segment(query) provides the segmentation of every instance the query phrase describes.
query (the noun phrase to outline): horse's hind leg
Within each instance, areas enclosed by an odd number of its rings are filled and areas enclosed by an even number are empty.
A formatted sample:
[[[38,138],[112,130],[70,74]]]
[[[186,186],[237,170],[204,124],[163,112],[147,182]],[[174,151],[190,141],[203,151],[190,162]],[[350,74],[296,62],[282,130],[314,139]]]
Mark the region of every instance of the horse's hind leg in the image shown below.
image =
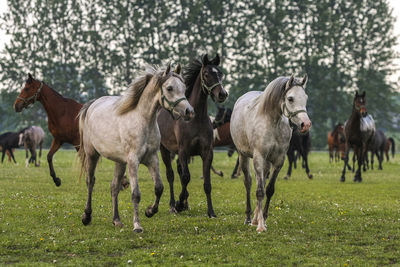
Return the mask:
[[[92,201],[92,195],[93,189],[95,182],[95,176],[94,176],[97,163],[99,158],[99,154],[95,151],[91,152],[93,153],[88,154],[88,150],[86,148],[87,165],[86,169],[87,171],[87,175],[86,182],[88,190],[88,195],[86,205],[83,216],[82,217],[82,222],[84,225],[88,225],[91,221],[92,207],[91,205]]]
[[[134,153],[130,153],[128,156],[128,169],[130,181],[132,197],[132,201],[134,209],[133,222],[134,228],[133,232],[139,233],[143,231],[143,229],[140,224],[140,222],[138,208],[141,198],[141,194],[139,189],[138,180],[138,175],[139,161]]]
[[[348,165],[349,157],[349,148],[347,142],[345,146],[344,159],[344,167],[342,171],[342,175],[340,179],[341,182],[345,182],[345,178],[346,168],[349,164]]]
[[[204,184],[203,184],[205,195],[206,193],[208,211],[208,215],[210,218],[215,217],[216,217],[216,215],[213,209],[211,194],[211,190],[212,190],[211,186],[211,182],[210,169],[212,164],[213,156],[213,149],[211,148],[207,150],[201,155],[203,163],[203,170]]]
[[[38,165],[36,166],[40,166],[41,162],[42,147],[43,143],[42,141],[39,145],[39,156]]]
[[[13,148],[9,149],[10,154],[14,162],[15,164],[16,162],[12,149]]]
[[[123,227],[123,225],[120,219],[118,208],[118,196],[120,189],[121,185],[121,181],[125,173],[126,168],[126,164],[118,163],[116,161],[114,171],[114,176],[110,188],[111,186],[111,194],[113,206],[113,224],[118,227]]]
[[[158,212],[158,208],[160,199],[162,195],[164,187],[160,176],[159,162],[157,154],[155,153],[151,158],[148,163],[147,165],[150,173],[153,179],[155,186],[155,194],[156,198],[154,204],[149,206],[146,210],[144,214],[148,217],[151,217],[156,213]]]
[[[52,160],[54,155],[60,147],[62,143],[55,139],[53,139],[50,150],[49,151],[47,155],[47,159],[49,166],[50,172],[51,178],[52,176],[54,183],[57,185],[55,186],[59,186],[61,185],[61,181],[60,178],[56,177],[56,173],[55,173]]]
[[[287,175],[283,178],[286,180],[290,178],[292,170],[292,164],[293,166],[295,155],[294,157],[294,152],[290,147],[287,153],[288,161],[288,168]]]
[[[190,173],[188,167],[188,158],[184,152],[180,151],[178,159],[179,161],[178,167],[178,171],[180,175],[181,185],[182,187],[181,192],[179,196],[179,201],[176,202],[175,206],[176,212],[180,212],[189,208],[188,202],[188,198],[189,194],[187,190],[187,186],[190,181]],[[180,172],[179,168],[181,168]]]
[[[26,155],[26,159],[25,164],[26,162],[25,167],[28,167],[30,162],[29,155],[29,150],[26,143],[24,144]]]
[[[163,161],[166,167],[166,174],[169,185],[170,191],[170,203],[169,201],[170,208],[170,212],[172,213],[176,213],[175,205],[174,190],[174,173],[172,167],[171,160],[171,153],[162,145],[160,145],[160,151],[162,158]]]
[[[240,173],[239,168],[238,170],[239,164],[239,156],[236,161],[236,163],[234,169],[232,173],[231,178],[232,179],[239,177]]]
[[[211,169],[213,172],[214,173],[219,176],[222,177],[223,177],[223,172],[220,170],[216,170],[211,164]]]
[[[252,180],[250,172],[249,163],[249,158],[239,153],[239,166],[242,170],[244,175],[244,185],[246,189],[246,215],[245,224],[250,224],[251,222],[251,217],[250,219],[251,213],[251,194],[250,196],[251,190]]]

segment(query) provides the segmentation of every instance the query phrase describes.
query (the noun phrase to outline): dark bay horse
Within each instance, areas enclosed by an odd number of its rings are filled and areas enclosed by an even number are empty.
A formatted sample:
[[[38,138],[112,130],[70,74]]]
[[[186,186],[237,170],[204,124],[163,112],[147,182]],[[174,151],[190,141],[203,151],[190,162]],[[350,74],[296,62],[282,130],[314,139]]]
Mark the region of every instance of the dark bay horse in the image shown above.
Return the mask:
[[[328,133],[328,139],[329,159],[332,163],[334,159],[337,163],[340,159],[344,159],[345,142],[344,127],[342,123],[338,123],[331,132]]]
[[[191,121],[187,122],[180,118],[176,120],[164,109],[160,110],[158,116],[158,123],[161,134],[161,142],[160,149],[163,161],[166,167],[166,173],[170,188],[170,212],[180,212],[188,208],[188,195],[187,186],[190,180],[190,174],[188,166],[188,162],[191,156],[200,155],[203,163],[204,190],[207,198],[208,214],[209,217],[216,217],[212,204],[211,195],[210,169],[213,157],[213,128],[208,113],[207,103],[208,95],[216,102],[224,102],[228,95],[221,83],[222,73],[218,66],[220,62],[218,54],[213,60],[209,60],[207,55],[203,55],[202,60],[193,60],[184,70],[183,76],[186,84],[186,90],[185,94],[195,112],[195,116]],[[175,202],[174,192],[173,188],[174,176],[171,164],[171,152],[178,155],[178,172],[181,180],[182,190],[179,197],[179,201]]]
[[[214,130],[214,138],[213,147],[228,147],[228,156],[231,157],[236,150],[236,148],[233,142],[232,137],[230,133],[230,118],[231,120],[232,109],[218,106],[217,109],[217,113],[214,120],[212,122]],[[235,166],[231,176],[232,179],[236,178],[240,175],[240,171],[238,171],[239,159],[237,158]],[[224,172],[217,170],[212,166],[211,167],[212,171],[216,174],[222,177]]]
[[[292,164],[295,163],[296,158],[295,155],[295,151],[298,151],[301,156],[303,160],[303,164],[307,175],[309,179],[312,179],[312,174],[310,174],[310,170],[308,164],[308,154],[310,150],[311,146],[311,140],[310,133],[308,132],[304,134],[300,134],[297,130],[294,130],[292,134],[292,135],[287,153],[288,161],[289,163],[287,175],[283,178],[285,179],[289,179],[291,175],[292,169]]]
[[[0,147],[2,147],[2,157],[1,161],[3,164],[4,158],[6,153],[9,153],[15,164],[16,162],[13,152],[15,148],[19,148],[19,137],[20,133],[22,133],[28,128],[24,128],[18,132],[7,132],[0,135]]]
[[[340,181],[344,183],[345,179],[346,167],[348,166],[349,154],[350,147],[351,149],[352,147],[357,158],[358,163],[358,167],[355,174],[354,178],[354,182],[362,182],[361,170],[361,166],[363,165],[365,155],[366,155],[368,146],[372,139],[375,132],[375,125],[371,117],[367,115],[366,103],[365,96],[365,92],[359,95],[357,90],[354,98],[352,112],[349,118],[345,124],[345,160],[341,178]]]
[[[28,78],[23,89],[21,91],[14,104],[14,108],[16,112],[20,112],[37,101],[41,102],[48,116],[48,128],[53,137],[50,149],[47,156],[47,160],[49,165],[50,174],[56,186],[61,186],[61,179],[57,177],[54,169],[52,160],[54,155],[63,143],[68,143],[73,145],[78,152],[79,148],[79,144],[80,140],[79,135],[79,129],[77,117],[82,105],[74,100],[62,96],[43,82],[33,78],[31,74],[28,74]]]

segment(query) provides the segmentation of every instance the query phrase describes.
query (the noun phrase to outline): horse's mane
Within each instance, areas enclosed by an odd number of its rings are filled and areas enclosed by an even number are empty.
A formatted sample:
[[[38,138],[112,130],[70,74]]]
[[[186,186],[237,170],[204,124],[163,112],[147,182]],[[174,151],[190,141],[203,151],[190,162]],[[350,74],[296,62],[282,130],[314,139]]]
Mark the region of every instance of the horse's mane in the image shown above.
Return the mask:
[[[281,112],[281,108],[280,104],[285,94],[285,87],[290,77],[278,77],[268,84],[260,99],[261,103],[261,111],[267,114],[269,114],[274,118],[280,117]],[[292,87],[297,85],[301,86],[301,80],[295,78],[293,82]]]
[[[26,127],[22,129],[17,133],[19,134],[26,132],[25,131],[31,127],[32,126],[27,126],[29,127]]]
[[[193,59],[192,62],[190,62],[188,66],[184,68],[183,74],[184,82],[185,80],[186,89],[185,94],[186,98],[189,98],[193,90],[197,77],[199,74],[203,65],[203,62],[197,59]]]
[[[162,72],[152,66],[147,66],[147,68],[137,76],[128,88],[124,95],[118,100],[116,109],[118,114],[121,115],[126,113],[136,108],[137,105],[144,90],[154,76],[156,79],[156,83],[160,82],[162,76]]]
[[[332,132],[333,133],[335,133],[338,129],[340,127],[344,125],[342,123],[338,123],[334,128]]]

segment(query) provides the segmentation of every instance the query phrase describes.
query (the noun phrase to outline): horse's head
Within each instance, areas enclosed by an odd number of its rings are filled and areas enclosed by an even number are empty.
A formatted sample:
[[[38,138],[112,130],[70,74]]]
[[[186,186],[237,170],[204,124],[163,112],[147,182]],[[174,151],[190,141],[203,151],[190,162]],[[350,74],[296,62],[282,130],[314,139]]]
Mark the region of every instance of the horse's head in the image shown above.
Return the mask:
[[[16,112],[21,112],[23,108],[27,108],[28,106],[33,104],[37,99],[39,96],[43,86],[43,83],[34,79],[30,73],[28,75],[28,79],[26,80],[25,85],[14,103],[14,108]]]
[[[365,90],[362,94],[358,94],[358,91],[356,91],[356,92],[353,103],[353,107],[358,113],[359,111],[360,116],[364,117],[368,114],[365,106],[366,102],[365,97],[366,95]]]
[[[184,81],[180,74],[181,70],[180,64],[177,65],[174,71],[171,71],[170,63],[167,68],[162,75],[160,88],[161,92],[160,102],[161,106],[168,110],[174,119],[181,117],[187,121],[192,119],[195,115],[193,107],[189,103],[185,96],[185,92],[186,88]],[[177,117],[173,116],[177,114]]]
[[[217,106],[217,113],[213,122],[213,127],[216,128],[228,122],[230,122],[232,111],[230,108],[226,108],[223,106]]]
[[[300,133],[304,133],[308,132],[311,126],[311,122],[308,116],[306,108],[307,101],[308,97],[304,89],[308,79],[307,75],[299,82],[295,81],[293,74],[286,83],[284,97],[282,105],[283,105],[282,111],[285,116],[288,117],[290,124],[298,129],[299,129]]]
[[[20,146],[24,145],[24,134],[22,133],[19,134],[19,139],[18,146]]]
[[[202,67],[200,72],[201,78],[201,86],[205,93],[211,95],[212,100],[219,103],[224,102],[228,96],[228,94],[223,87],[221,81],[223,76],[221,71],[218,67],[220,60],[218,53],[215,58],[210,61],[207,54],[205,54],[202,59]]]

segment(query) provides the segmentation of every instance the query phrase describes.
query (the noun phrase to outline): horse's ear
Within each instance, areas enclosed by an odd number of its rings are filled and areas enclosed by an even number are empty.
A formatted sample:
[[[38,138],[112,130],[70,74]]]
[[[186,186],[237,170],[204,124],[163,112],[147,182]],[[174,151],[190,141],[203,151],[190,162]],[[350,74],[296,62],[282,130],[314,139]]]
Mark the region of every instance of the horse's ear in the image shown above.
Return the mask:
[[[210,62],[208,58],[208,54],[205,54],[202,59],[203,66],[205,66],[210,64]]]
[[[174,71],[176,74],[180,74],[181,72],[181,66],[179,62],[178,64],[175,68]]]
[[[214,65],[218,66],[220,63],[220,58],[218,53],[217,53],[215,58],[211,61],[211,64]]]
[[[171,63],[169,62],[165,71],[163,74],[163,76],[167,76],[165,75],[169,74],[171,67]]]
[[[31,74],[29,72],[28,74],[28,78],[27,82],[30,83],[32,82],[33,78]]]
[[[301,83],[302,87],[305,87],[308,81],[308,76],[306,73],[305,76],[303,78]]]
[[[285,90],[287,90],[292,87],[294,79],[294,76],[293,73],[287,82],[285,88]]]

